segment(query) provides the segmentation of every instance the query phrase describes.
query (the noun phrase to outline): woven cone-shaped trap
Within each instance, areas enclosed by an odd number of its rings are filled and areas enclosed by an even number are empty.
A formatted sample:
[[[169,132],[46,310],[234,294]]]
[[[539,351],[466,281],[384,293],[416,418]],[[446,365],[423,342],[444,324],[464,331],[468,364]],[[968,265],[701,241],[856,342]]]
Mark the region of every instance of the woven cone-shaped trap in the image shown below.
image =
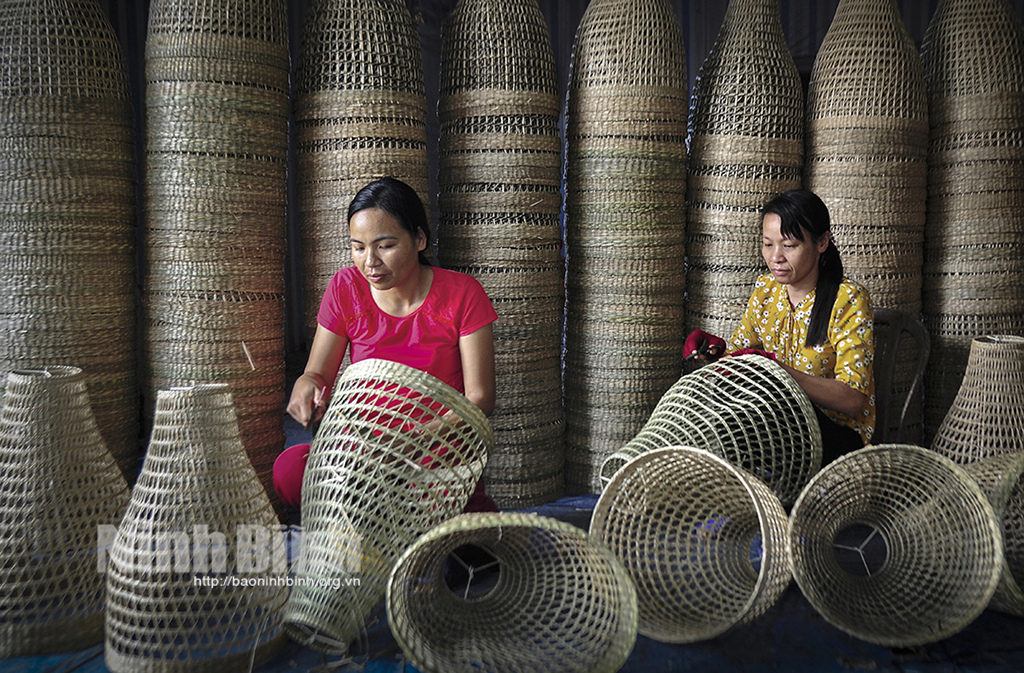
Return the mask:
[[[227,384],[201,384],[158,392],[152,435],[141,471],[112,545],[107,570],[106,635],[105,662],[113,673],[245,671],[270,657],[286,642],[282,628],[282,609],[288,594],[288,566],[281,525],[243,447],[232,397]]]
[[[497,406],[489,418],[495,435],[495,447],[485,471],[488,493],[501,508],[527,507],[551,501],[561,495],[564,442],[560,359],[565,270],[560,256],[561,152],[557,79],[550,35],[536,0],[460,0],[444,26],[439,113],[440,125],[438,253],[445,267],[471,274],[482,283],[500,316],[493,329],[497,379]]]
[[[40,370],[18,370],[8,373],[0,416],[0,477],[5,485],[0,490],[0,558],[0,657],[32,656],[85,648],[103,641],[104,576],[97,568],[97,537],[101,527],[115,527],[129,501],[128,485],[110,451],[106,448],[95,421],[83,372],[79,368],[50,366]]]
[[[384,594],[388,576],[396,560],[422,533],[462,512],[481,475],[493,442],[493,433],[485,415],[465,397],[433,376],[407,366],[384,360],[370,359],[348,366],[336,382],[326,415],[311,447],[303,481],[301,561],[286,612],[286,629],[293,639],[323,652],[344,653]]]
[[[284,441],[284,269],[287,178],[289,58],[284,4],[277,0],[154,0],[150,8],[146,46],[145,247],[144,313],[141,364],[147,414],[152,409],[157,391],[196,381],[230,384],[245,447],[258,475],[275,504],[278,498],[272,487],[272,467]]]
[[[973,462],[990,456],[1024,451],[1024,337],[1009,335],[988,335],[973,339],[966,371],[959,389],[930,446],[935,451],[961,464]]]
[[[567,98],[565,206],[567,254],[563,384],[566,421],[566,490],[573,492],[598,492],[601,462],[640,430],[663,393],[673,384],[682,368],[682,330],[685,277],[686,114],[688,99],[684,43],[678,21],[667,0],[595,0],[588,5],[575,35]]]
[[[0,171],[0,310],[0,389],[9,370],[39,369],[57,361],[82,368],[99,430],[124,474],[132,481],[138,470],[138,408],[136,368],[135,150],[133,120],[126,71],[115,33],[96,0],[3,0],[0,4],[0,143],[4,162]]]
[[[601,478],[606,484],[619,469],[635,457],[654,449],[680,445],[704,449],[727,460],[764,481],[786,506],[792,504],[806,483],[821,468],[822,446],[820,430],[811,401],[788,373],[774,361],[759,355],[745,355],[721,359],[683,376],[666,392],[643,428],[635,437],[608,457],[601,467]]]
[[[297,62],[294,110],[297,144],[297,181],[301,244],[301,273],[304,291],[307,338],[312,340],[319,305],[330,279],[339,269],[351,265],[347,211],[350,201],[362,187],[375,179],[391,175],[415,188],[424,203],[429,203],[426,127],[427,105],[419,39],[406,3],[401,0],[313,0],[305,17]]]
[[[826,466],[811,480],[792,509],[788,534],[794,577],[807,599],[831,624],[856,637],[887,647],[911,647],[941,640],[963,629],[985,609],[999,582],[1003,565],[1002,536],[991,505],[971,477],[952,461],[929,450],[911,445],[878,445],[849,453]],[[846,564],[852,554],[857,565]]]
[[[801,79],[782,30],[778,0],[731,0],[717,39],[695,82],[689,114],[690,153],[687,180],[687,292],[685,333],[697,328],[728,338],[738,326],[756,279],[764,270],[761,252],[761,206],[778,194],[800,186],[804,147],[804,100]]]
[[[640,633],[661,642],[688,643],[714,638],[735,626],[755,620],[775,604],[792,577],[786,547],[787,516],[780,501],[762,482],[719,457],[700,449],[678,446],[653,450],[635,458],[617,471],[597,502],[589,531],[623,563],[638,592]]]
[[[925,436],[933,437],[957,394],[966,368],[973,338],[986,334],[1024,334],[1024,232],[1024,25],[1007,0],[942,0],[930,23],[921,49],[928,91],[930,124],[928,224],[926,228],[923,303],[924,321],[931,338],[931,355],[925,381]]]
[[[587,533],[571,524],[531,513],[463,514],[423,534],[401,557],[390,576],[387,591],[387,610],[390,627],[406,655],[419,670],[432,673],[449,673],[485,670],[497,672],[560,672],[564,671],[615,672],[624,664],[633,647],[637,631],[637,596],[630,579],[617,559]],[[445,579],[446,561],[464,547],[484,549],[497,560],[497,583],[465,584]]]

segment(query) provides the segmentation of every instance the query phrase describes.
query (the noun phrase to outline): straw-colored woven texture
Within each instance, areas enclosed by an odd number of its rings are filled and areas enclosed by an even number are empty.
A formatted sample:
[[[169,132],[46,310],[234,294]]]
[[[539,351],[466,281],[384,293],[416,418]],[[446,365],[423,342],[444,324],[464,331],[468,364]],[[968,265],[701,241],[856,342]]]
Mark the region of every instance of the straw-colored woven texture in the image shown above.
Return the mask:
[[[301,562],[285,615],[286,629],[292,638],[323,652],[344,653],[386,591],[386,580],[396,560],[422,533],[462,512],[479,479],[493,444],[493,433],[485,415],[463,395],[427,373],[387,360],[367,359],[347,367],[337,381],[324,420],[312,444],[303,481]]]
[[[666,0],[595,0],[588,5],[575,35],[567,98],[565,217],[567,268],[563,374],[566,423],[566,489],[575,492],[599,492],[600,464],[609,454],[637,434],[661,397],[680,374],[685,273],[686,118],[688,99],[684,42],[676,16]]]
[[[0,388],[8,371],[21,368],[37,369],[58,361],[82,367],[99,429],[124,474],[132,481],[138,469],[138,408],[136,366],[135,154],[133,120],[125,67],[116,35],[96,0],[3,0],[0,4],[0,136],[3,160],[0,170],[0,326]]]
[[[782,30],[778,0],[731,0],[720,32],[695,81],[689,113],[690,153],[687,180],[687,292],[685,333],[698,328],[728,338],[738,326],[756,277],[763,272],[760,207],[775,195],[800,186],[804,147],[804,100],[801,79]]]
[[[8,373],[0,416],[0,513],[0,559],[0,657],[40,655],[85,648],[103,641],[104,574],[97,572],[97,533],[100,526],[116,526],[129,500],[128,484],[100,434],[90,405],[86,378],[80,368],[53,366],[38,370],[18,370]]]
[[[932,438],[954,400],[966,367],[972,339],[982,334],[1024,334],[1024,295],[1019,291],[1024,282],[1024,27],[1007,0],[942,0],[930,23],[921,49],[928,90],[930,122],[928,223],[926,228],[923,302],[924,322],[930,333],[932,354],[926,377],[924,422],[926,438]]]
[[[973,462],[990,456],[1024,451],[1024,337],[1009,335],[987,335],[973,339],[966,371],[959,389],[930,446],[935,451],[961,464]]]
[[[589,532],[612,551],[624,565],[638,591],[639,632],[660,642],[687,643],[713,638],[735,626],[755,620],[775,604],[792,577],[786,547],[787,516],[779,499],[759,480],[703,449],[678,446],[650,451],[630,461],[616,473],[597,501]]]
[[[785,505],[791,505],[806,483],[821,468],[822,454],[821,432],[810,399],[781,366],[766,357],[751,354],[721,359],[683,376],[666,392],[643,428],[636,436],[606,459],[601,468],[601,482],[608,483],[617,471],[633,458],[654,449],[682,445],[704,449],[727,460],[764,481]]]
[[[230,384],[245,448],[273,503],[279,502],[272,486],[272,465],[284,442],[284,269],[287,178],[289,58],[284,4],[277,0],[154,0],[150,7],[146,54],[146,125],[144,209],[144,312],[141,369],[147,416],[158,391],[193,381]]]
[[[419,670],[435,673],[487,670],[497,672],[613,672],[619,670],[631,652],[637,632],[637,595],[627,573],[616,558],[584,531],[571,524],[538,515],[511,513],[464,514],[431,530],[406,551],[393,569],[387,588],[388,623],[403,650]],[[478,593],[472,585],[449,587],[443,575],[447,558],[465,544],[484,549],[496,558],[499,565],[496,584]]]
[[[999,582],[1002,569],[1002,536],[991,505],[973,480],[957,464],[929,450],[911,445],[878,445],[849,453],[826,466],[811,480],[792,509],[788,534],[794,577],[807,599],[831,624],[856,637],[887,647],[911,647],[941,640],[963,629],[984,610]],[[880,565],[873,573],[854,575],[837,562],[836,540],[853,526],[870,526],[884,543],[884,559],[864,559],[867,568]]]
[[[201,384],[159,391],[156,402],[154,424],[144,462],[110,552],[107,574],[105,662],[113,673],[243,671],[273,655],[286,640],[282,628],[282,609],[288,594],[286,554],[281,526],[243,446],[230,388],[225,384]]]
[[[307,338],[312,340],[319,305],[329,280],[341,268],[352,265],[346,209],[358,190],[376,178],[392,176],[414,187],[425,204],[429,203],[428,168],[426,130],[427,106],[419,39],[406,3],[401,0],[313,0],[305,17],[297,64],[294,110],[297,141],[297,183]]]
[[[439,110],[440,127],[438,256],[445,267],[474,275],[483,285],[500,316],[494,327],[498,404],[489,418],[495,434],[495,447],[485,471],[488,493],[501,508],[527,507],[557,499],[563,488],[564,420],[561,402],[561,337],[564,300],[564,269],[560,254],[561,167],[558,86],[550,35],[536,0],[460,0],[444,25]]]

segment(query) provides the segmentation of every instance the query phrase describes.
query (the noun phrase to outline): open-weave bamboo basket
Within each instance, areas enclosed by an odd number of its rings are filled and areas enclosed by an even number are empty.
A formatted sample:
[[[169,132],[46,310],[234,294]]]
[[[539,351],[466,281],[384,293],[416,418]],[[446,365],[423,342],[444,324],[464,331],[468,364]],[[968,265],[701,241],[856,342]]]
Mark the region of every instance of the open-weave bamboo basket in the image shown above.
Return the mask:
[[[640,633],[661,642],[688,643],[713,638],[736,626],[756,619],[775,604],[792,578],[786,546],[787,515],[780,501],[761,481],[723,459],[699,448],[676,446],[649,451],[633,459],[616,472],[596,504],[589,532],[621,560],[638,591]]]
[[[933,356],[927,371],[924,420],[926,440],[933,437],[954,400],[968,361],[971,339],[984,334],[1024,334],[1024,232],[1024,32],[1024,25],[1007,0],[942,0],[932,18],[922,43],[922,58],[928,90],[930,128],[928,221],[926,229],[923,302],[924,320],[931,338]]]
[[[301,560],[284,618],[290,637],[325,653],[344,653],[386,591],[386,580],[397,558],[426,530],[462,512],[480,477],[493,443],[493,434],[485,415],[463,395],[425,372],[391,361],[370,358],[349,366],[337,380],[326,415],[311,447],[303,480]]]
[[[598,492],[601,461],[639,431],[663,393],[673,384],[682,368],[681,348],[685,274],[686,116],[688,96],[684,42],[678,21],[667,0],[595,0],[587,6],[574,39],[567,98],[565,202],[566,272],[566,314],[563,381],[566,422],[566,486],[569,491]]]
[[[973,339],[967,367],[959,390],[950,408],[938,429],[931,445],[933,450],[961,464],[973,462],[990,456],[1024,451],[1024,337],[1011,335],[987,335]]]
[[[158,392],[152,432],[144,462],[110,552],[107,574],[105,662],[113,673],[245,671],[272,656],[286,641],[282,627],[282,610],[288,594],[288,566],[281,525],[243,447],[231,393],[227,384],[197,384]]]
[[[821,434],[812,403],[806,394],[780,365],[763,356],[750,354],[722,359],[683,376],[665,393],[643,428],[635,437],[607,458],[600,469],[602,482],[607,483],[619,469],[636,456],[657,448],[681,445],[704,449],[727,460],[764,481],[785,505],[791,505],[806,483],[821,468],[822,454]]]
[[[563,486],[564,424],[561,402],[561,333],[564,298],[564,269],[560,254],[561,166],[558,85],[550,34],[536,0],[460,0],[444,24],[440,82],[439,196],[438,255],[445,267],[474,275],[483,285],[500,316],[494,328],[498,388],[496,408],[489,418],[495,434],[495,447],[485,471],[489,494],[501,508],[527,507],[551,501],[561,495]]]
[[[807,485],[791,511],[788,538],[794,577],[806,597],[828,622],[858,638],[887,647],[911,647],[941,640],[963,629],[985,609],[999,582],[1003,566],[1002,535],[991,505],[971,477],[952,461],[927,449],[910,445],[877,445],[850,453],[825,466]],[[885,545],[881,567],[865,576],[851,573],[837,562],[835,545],[854,526],[870,527]],[[864,560],[868,569],[879,563],[878,557]]]
[[[7,374],[0,419],[0,512],[0,558],[0,657],[40,655],[89,647],[103,641],[103,604],[104,575],[98,570],[97,541],[100,526],[116,527],[130,496],[127,482],[100,435],[89,400],[86,377],[78,367],[52,366],[39,370],[16,370]]]
[[[551,518],[521,513],[464,514],[433,529],[417,540],[400,558],[389,579],[387,590],[388,621],[398,642],[417,669],[433,673],[487,670],[497,672],[615,672],[624,664],[633,647],[637,631],[637,595],[628,575],[615,556],[580,528]],[[463,546],[482,548],[494,556],[498,564],[496,585],[481,588],[449,586],[444,576],[446,561]]]
[[[136,373],[135,238],[135,154],[133,119],[125,67],[117,37],[96,0],[6,0],[0,4],[0,138],[3,160],[0,176],[0,311],[0,390],[9,371],[24,368],[37,369],[56,362],[72,363],[83,370],[97,424],[107,446],[129,481],[138,471],[138,408]]]
[[[804,147],[804,103],[801,79],[783,33],[778,0],[731,0],[716,42],[698,74],[691,99],[689,118],[690,153],[687,180],[687,292],[685,333],[698,328],[728,338],[738,326],[756,277],[763,272],[760,207],[775,195],[800,186]]]

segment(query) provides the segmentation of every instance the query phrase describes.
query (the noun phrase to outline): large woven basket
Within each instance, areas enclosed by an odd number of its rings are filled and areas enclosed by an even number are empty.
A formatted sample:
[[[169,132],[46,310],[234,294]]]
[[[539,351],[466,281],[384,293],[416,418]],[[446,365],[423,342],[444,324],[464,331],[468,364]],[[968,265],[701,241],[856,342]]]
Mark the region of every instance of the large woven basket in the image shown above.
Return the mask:
[[[0,3],[0,138],[3,160],[0,176],[0,314],[0,389],[11,369],[39,369],[57,361],[82,368],[99,430],[125,476],[132,482],[138,470],[138,409],[136,370],[135,152],[133,118],[125,66],[117,37],[96,0],[6,0]]]
[[[106,666],[115,673],[244,671],[273,655],[286,642],[282,628],[282,609],[288,594],[288,565],[280,523],[244,449],[230,389],[226,384],[200,384],[158,392],[153,428],[143,466],[110,551],[106,590]]]
[[[286,612],[286,629],[293,639],[326,653],[344,653],[386,591],[386,580],[397,558],[426,530],[462,512],[480,477],[493,443],[493,434],[484,414],[464,396],[432,376],[408,366],[384,360],[367,359],[347,367],[337,381],[325,417],[311,447],[303,481],[301,561]]]
[[[401,647],[418,669],[433,673],[487,670],[497,672],[615,672],[624,664],[633,647],[637,631],[637,596],[629,576],[617,559],[586,532],[568,523],[536,515],[510,513],[464,514],[429,531],[405,552],[392,571],[387,590],[388,622]],[[450,587],[444,576],[446,561],[459,547],[483,548],[498,561],[498,577],[493,587]]]
[[[832,624],[855,637],[887,647],[910,647],[941,640],[963,629],[984,610],[999,583],[1003,565],[1002,535],[991,505],[971,477],[952,461],[926,449],[909,445],[878,445],[846,454],[822,469],[805,488],[791,512],[788,536],[794,577],[807,599]],[[837,544],[842,551],[860,552],[865,570],[855,573],[837,559]],[[847,540],[856,527],[874,530],[873,535],[864,539]],[[871,541],[880,542],[884,549],[874,554]]]
[[[53,366],[38,370],[18,370],[8,373],[0,416],[0,513],[0,555],[3,559],[0,580],[0,657],[40,655],[85,648],[103,641],[103,603],[104,575],[98,571],[97,541],[104,527],[111,528],[118,524],[129,497],[128,484],[103,441],[94,418],[83,372],[75,367]]]
[[[589,532],[616,555],[637,587],[639,608],[639,633],[663,642],[688,643],[716,637],[734,626],[753,621],[775,604],[792,577],[786,547],[786,513],[780,501],[762,482],[719,457],[701,449],[678,446],[650,451],[630,461],[615,474],[597,502]]]

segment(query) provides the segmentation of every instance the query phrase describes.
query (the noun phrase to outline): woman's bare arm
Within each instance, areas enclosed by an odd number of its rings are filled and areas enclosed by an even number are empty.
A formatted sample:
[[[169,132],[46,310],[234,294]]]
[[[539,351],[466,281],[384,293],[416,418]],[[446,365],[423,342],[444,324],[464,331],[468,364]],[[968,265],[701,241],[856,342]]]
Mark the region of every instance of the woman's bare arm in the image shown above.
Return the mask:
[[[460,337],[459,344],[466,397],[489,416],[494,410],[496,399],[496,383],[493,338],[493,326],[489,324],[468,335]]]
[[[348,345],[347,337],[334,333],[318,324],[304,372],[295,382],[286,411],[297,421],[305,426],[322,415]]]

